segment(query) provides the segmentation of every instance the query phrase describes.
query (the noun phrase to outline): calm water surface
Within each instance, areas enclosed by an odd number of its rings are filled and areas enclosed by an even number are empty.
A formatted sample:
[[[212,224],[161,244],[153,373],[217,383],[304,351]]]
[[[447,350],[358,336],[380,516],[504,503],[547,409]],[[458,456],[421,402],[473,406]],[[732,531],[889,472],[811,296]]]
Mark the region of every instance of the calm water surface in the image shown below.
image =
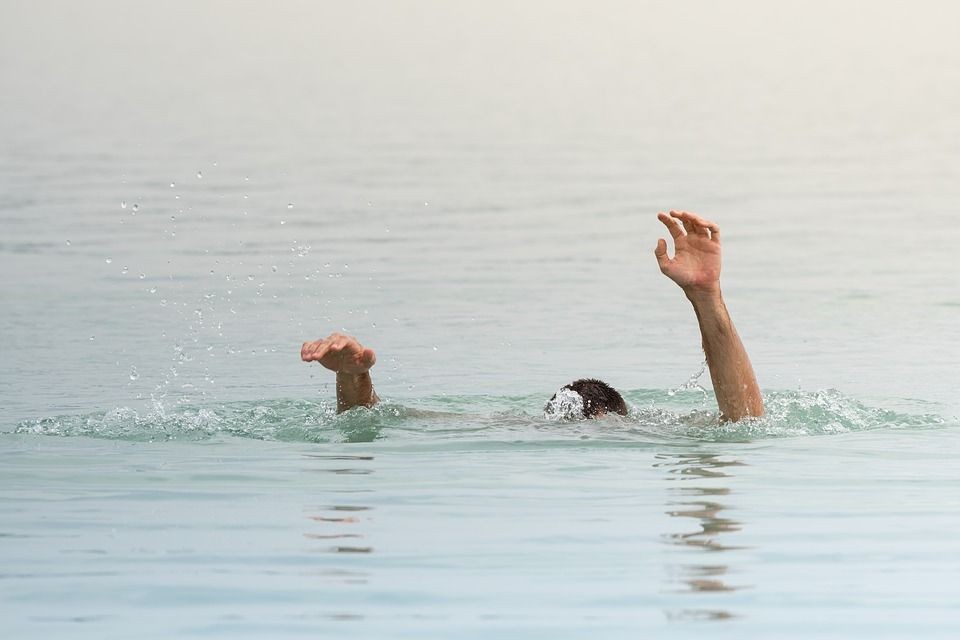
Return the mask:
[[[0,609],[11,637],[559,637],[711,634],[718,637],[955,637],[960,624],[960,474],[956,467],[960,429],[960,266],[953,240],[960,236],[960,51],[953,30],[960,16],[955,5],[733,3],[694,11],[664,3],[384,4],[282,3],[67,3],[51,1],[0,7],[0,77],[6,98],[0,124]],[[725,237],[724,291],[768,399],[770,416],[754,423],[719,426],[711,396],[697,387],[702,360],[695,320],[678,290],[655,270],[656,210],[684,207],[718,219]],[[298,362],[299,344],[334,330],[353,332],[377,350],[376,385],[387,402],[375,411],[333,416],[331,375]],[[546,423],[538,412],[557,387],[580,376],[600,376],[625,392],[635,410],[630,418],[578,425]]]

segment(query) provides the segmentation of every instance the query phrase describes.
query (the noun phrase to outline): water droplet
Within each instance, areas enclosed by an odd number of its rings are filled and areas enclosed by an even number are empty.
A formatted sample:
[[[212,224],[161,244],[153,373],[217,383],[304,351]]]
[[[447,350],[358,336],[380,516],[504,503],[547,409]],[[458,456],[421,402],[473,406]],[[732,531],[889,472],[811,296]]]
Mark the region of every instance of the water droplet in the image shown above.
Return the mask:
[[[129,375],[129,379],[132,381],[138,380],[140,376],[135,366],[131,366],[131,367]]]
[[[176,219],[177,218],[173,215],[171,215],[170,218],[171,221],[175,221]]]
[[[346,264],[344,264],[344,269],[349,269],[349,264],[344,263]]]
[[[287,204],[287,209],[292,209],[294,208],[294,204],[292,202]]]
[[[424,206],[429,206],[429,202],[424,202]]]
[[[175,188],[175,182],[170,182],[169,185],[170,188]]]
[[[254,276],[252,275],[248,275],[247,278],[248,281],[252,281],[254,280]]]
[[[140,273],[139,275],[139,279],[141,279],[141,280],[145,278],[145,274],[144,273]]]
[[[280,223],[281,225],[285,225],[286,223],[286,221],[285,220],[281,220]]]
[[[126,275],[128,272],[128,267],[125,265],[122,267],[121,274]]]
[[[140,207],[138,203],[134,203],[132,206],[132,212],[134,213],[138,212]]]
[[[160,301],[160,305],[162,306],[166,306],[167,304],[167,300],[165,299],[161,299]]]
[[[71,242],[70,240],[66,240],[66,243],[65,241],[66,246],[71,246]]]
[[[92,334],[89,338],[90,341],[93,341],[97,338],[93,335]]]
[[[151,294],[155,294],[156,293],[158,289],[154,286],[149,289],[149,291]]]
[[[198,178],[196,179],[202,179],[203,176],[201,171],[197,171],[196,177]]]
[[[112,258],[108,257],[104,259],[106,264],[111,264],[112,262]]]
[[[438,351],[438,347],[437,346],[433,346],[433,351]]]
[[[275,265],[274,264],[271,268],[272,272],[274,272],[274,273],[278,271],[278,267]]]
[[[127,205],[126,201],[124,200],[122,200],[120,204],[121,208],[122,209],[126,209]]]
[[[295,244],[291,247],[291,251],[297,253],[298,257],[304,257],[310,253],[311,247],[308,245],[299,245]]]

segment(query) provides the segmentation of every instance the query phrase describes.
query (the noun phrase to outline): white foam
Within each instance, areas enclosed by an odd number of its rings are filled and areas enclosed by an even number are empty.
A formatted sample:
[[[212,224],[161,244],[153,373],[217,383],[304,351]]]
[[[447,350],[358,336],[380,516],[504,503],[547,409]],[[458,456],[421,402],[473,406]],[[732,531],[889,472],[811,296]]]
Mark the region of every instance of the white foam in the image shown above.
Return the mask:
[[[553,421],[581,420],[584,416],[584,401],[581,395],[572,389],[566,388],[561,388],[547,404],[544,410],[544,418]]]

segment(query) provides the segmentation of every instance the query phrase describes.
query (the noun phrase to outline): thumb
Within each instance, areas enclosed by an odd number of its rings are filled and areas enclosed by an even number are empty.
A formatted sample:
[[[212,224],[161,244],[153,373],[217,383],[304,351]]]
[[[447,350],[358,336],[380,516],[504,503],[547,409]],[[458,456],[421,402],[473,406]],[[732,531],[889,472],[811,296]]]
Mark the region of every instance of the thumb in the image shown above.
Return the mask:
[[[666,242],[663,238],[659,238],[654,252],[658,263],[662,270],[670,262],[667,253],[667,246]]]
[[[366,368],[371,368],[376,362],[376,356],[374,351],[369,348],[365,348],[362,353],[360,360]]]

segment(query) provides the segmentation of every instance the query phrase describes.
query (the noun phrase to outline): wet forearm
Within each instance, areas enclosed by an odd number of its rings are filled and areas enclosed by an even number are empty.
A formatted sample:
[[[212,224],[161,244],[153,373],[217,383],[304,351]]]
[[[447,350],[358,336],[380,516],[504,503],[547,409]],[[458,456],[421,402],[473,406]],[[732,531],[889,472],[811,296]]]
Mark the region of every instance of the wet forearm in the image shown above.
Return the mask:
[[[379,399],[373,387],[372,379],[370,373],[354,374],[337,373],[336,380],[337,408],[338,414],[356,406],[373,407]]]
[[[700,328],[703,346],[722,418],[735,421],[745,417],[762,415],[764,411],[763,401],[753,369],[746,351],[729,315],[720,291],[718,288],[705,291],[686,292],[694,308]]]

